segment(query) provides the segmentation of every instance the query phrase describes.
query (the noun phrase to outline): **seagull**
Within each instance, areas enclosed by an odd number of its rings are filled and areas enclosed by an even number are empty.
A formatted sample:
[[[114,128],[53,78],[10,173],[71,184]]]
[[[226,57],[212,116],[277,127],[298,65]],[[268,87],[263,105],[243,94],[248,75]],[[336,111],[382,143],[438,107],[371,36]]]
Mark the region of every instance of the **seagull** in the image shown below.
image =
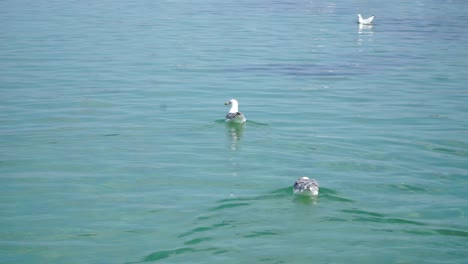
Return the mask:
[[[312,196],[317,196],[319,192],[319,182],[314,179],[310,179],[307,177],[302,177],[298,179],[297,179],[295,183],[294,182],[293,193],[296,194],[300,194]]]
[[[358,14],[358,16],[359,22],[357,23],[364,25],[368,25],[372,24],[373,20],[374,20],[375,16],[372,16],[366,19],[363,19],[361,15],[362,14]]]
[[[246,122],[246,118],[238,109],[238,102],[236,99],[232,99],[226,102],[225,101],[225,105],[231,105],[231,107],[226,117],[225,121],[227,122],[238,123],[242,123]]]

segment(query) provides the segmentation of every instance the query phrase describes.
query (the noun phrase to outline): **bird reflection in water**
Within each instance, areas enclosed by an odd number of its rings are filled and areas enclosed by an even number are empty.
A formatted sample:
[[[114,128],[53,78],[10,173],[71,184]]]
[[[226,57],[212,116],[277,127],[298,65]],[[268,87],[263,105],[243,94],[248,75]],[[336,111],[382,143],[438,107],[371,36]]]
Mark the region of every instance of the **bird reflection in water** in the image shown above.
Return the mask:
[[[358,35],[357,44],[359,45],[363,45],[365,44],[373,41],[373,25],[371,24],[369,25],[359,24],[358,29]]]
[[[234,151],[237,150],[239,146],[238,145],[240,140],[242,136],[245,125],[245,123],[241,124],[235,123],[226,123],[226,128],[227,134],[230,140],[230,149]]]
[[[361,34],[368,34],[372,35],[373,33],[373,25],[371,24],[367,25],[363,24],[359,24],[358,27],[358,33]]]

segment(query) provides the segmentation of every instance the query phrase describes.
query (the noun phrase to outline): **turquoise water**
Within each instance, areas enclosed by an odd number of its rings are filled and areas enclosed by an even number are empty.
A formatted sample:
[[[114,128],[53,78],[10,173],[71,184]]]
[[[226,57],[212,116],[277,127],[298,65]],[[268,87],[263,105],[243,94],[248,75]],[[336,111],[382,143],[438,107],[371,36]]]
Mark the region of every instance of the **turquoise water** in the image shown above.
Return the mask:
[[[384,3],[380,1],[213,1],[209,0],[133,1],[52,1],[0,0],[0,263],[424,263],[468,263],[468,222],[466,216],[468,209],[468,74],[468,9],[464,1],[403,1]],[[320,181],[320,196],[314,200],[292,196],[292,182],[304,174]],[[237,98],[248,120],[244,126],[225,125],[226,99]],[[358,27],[356,14],[377,15],[373,27]]]

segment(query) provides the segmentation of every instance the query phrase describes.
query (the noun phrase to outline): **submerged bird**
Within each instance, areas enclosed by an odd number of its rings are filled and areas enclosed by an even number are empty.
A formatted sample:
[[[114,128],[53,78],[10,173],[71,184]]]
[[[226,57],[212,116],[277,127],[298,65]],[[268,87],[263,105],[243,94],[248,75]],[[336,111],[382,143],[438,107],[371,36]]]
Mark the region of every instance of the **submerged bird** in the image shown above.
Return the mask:
[[[372,16],[368,18],[364,19],[362,18],[361,14],[358,14],[358,18],[359,22],[357,23],[364,25],[368,25],[372,24],[373,20],[374,20],[375,16]]]
[[[293,190],[294,194],[300,194],[313,196],[317,196],[319,192],[319,182],[314,179],[310,179],[307,177],[302,177],[297,180],[294,184]]]
[[[246,118],[238,109],[238,102],[236,99],[232,99],[226,102],[225,101],[225,105],[231,105],[231,107],[226,117],[225,121],[227,122],[238,123],[242,123],[246,122]]]

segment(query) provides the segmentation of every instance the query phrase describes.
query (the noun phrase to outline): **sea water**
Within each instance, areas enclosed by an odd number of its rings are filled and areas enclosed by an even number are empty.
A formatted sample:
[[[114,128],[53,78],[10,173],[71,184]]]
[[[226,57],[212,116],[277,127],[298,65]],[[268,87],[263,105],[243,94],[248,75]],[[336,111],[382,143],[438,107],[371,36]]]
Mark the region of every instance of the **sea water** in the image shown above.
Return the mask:
[[[464,1],[290,1],[241,0],[87,1],[2,0],[0,10],[0,263],[451,263],[468,263],[468,224],[468,85],[468,9]],[[316,200],[292,195],[292,183],[302,175],[319,180],[321,192]],[[235,97],[248,120],[244,126],[225,124],[225,101]],[[375,15],[374,26],[358,26],[356,14]]]

